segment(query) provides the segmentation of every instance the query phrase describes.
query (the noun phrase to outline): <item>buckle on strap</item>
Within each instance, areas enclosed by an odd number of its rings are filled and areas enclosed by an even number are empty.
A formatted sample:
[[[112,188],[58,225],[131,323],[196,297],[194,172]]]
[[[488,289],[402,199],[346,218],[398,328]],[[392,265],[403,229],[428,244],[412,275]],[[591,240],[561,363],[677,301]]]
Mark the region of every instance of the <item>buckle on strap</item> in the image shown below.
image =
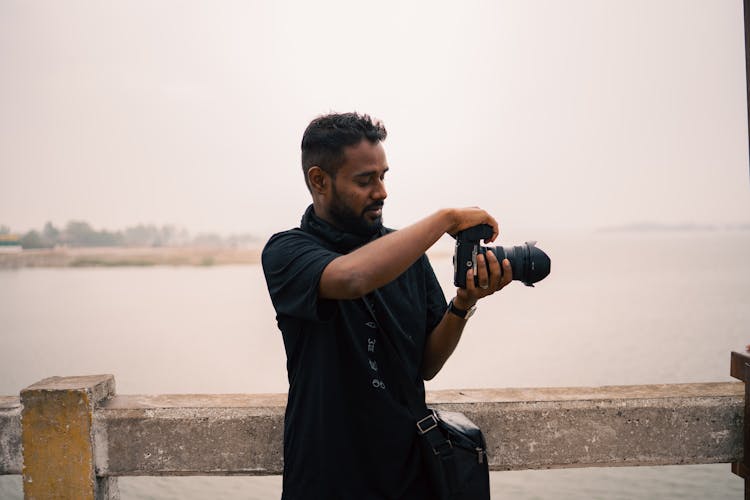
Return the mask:
[[[423,435],[437,427],[437,420],[434,414],[430,414],[417,422],[416,426],[417,426],[419,434]]]

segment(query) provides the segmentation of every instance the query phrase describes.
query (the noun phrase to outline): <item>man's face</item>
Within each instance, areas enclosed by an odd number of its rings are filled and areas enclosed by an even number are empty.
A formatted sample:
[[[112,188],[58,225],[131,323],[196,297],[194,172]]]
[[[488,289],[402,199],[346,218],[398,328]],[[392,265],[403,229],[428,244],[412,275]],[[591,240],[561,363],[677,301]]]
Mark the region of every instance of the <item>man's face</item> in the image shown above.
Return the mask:
[[[332,182],[328,212],[335,226],[344,231],[367,236],[373,234],[382,227],[382,212],[384,201],[387,196],[384,183],[384,177],[389,168],[387,164],[384,148],[380,142],[373,144],[363,139],[360,143],[344,148],[345,159]]]

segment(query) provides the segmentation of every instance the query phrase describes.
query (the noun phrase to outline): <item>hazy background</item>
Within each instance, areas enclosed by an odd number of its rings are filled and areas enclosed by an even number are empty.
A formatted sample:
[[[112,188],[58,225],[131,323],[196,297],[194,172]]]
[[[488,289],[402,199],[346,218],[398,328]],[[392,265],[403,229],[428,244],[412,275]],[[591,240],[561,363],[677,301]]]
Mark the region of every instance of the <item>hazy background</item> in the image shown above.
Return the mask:
[[[70,220],[86,220],[97,229],[117,230],[138,224],[175,225],[191,232],[250,233],[260,237],[296,225],[309,200],[299,165],[299,140],[307,123],[322,112],[358,110],[382,119],[389,130],[386,224],[399,228],[444,205],[479,205],[491,211],[501,223],[501,243],[516,243],[533,237],[553,256],[553,274],[533,291],[517,284],[482,305],[450,363],[430,388],[666,383],[728,380],[729,351],[750,342],[750,189],[742,2],[738,0],[358,1],[0,1],[0,223],[20,234],[50,222],[61,228]],[[120,393],[215,392],[280,392],[286,390],[283,349],[258,265],[97,269],[28,269],[0,271],[0,394],[12,394],[46,376],[114,372]],[[509,498],[695,499],[739,497],[742,483],[723,465],[492,473],[493,490]],[[279,498],[280,477],[263,478],[122,478],[123,499]],[[745,227],[742,231],[661,231],[614,233],[591,230],[640,223]],[[21,477],[0,477],[0,498],[21,499]],[[451,272],[448,254],[433,261],[448,295]]]
[[[87,220],[96,228],[115,229],[138,223],[176,224],[192,231],[251,232],[262,236],[296,224],[309,199],[299,167],[299,141],[308,120],[324,112],[358,110],[382,119],[390,132],[385,146],[390,164],[386,223],[397,228],[443,206],[477,204],[493,212],[507,230],[591,228],[637,222],[734,224],[750,222],[742,1],[738,0],[603,0],[420,2],[376,2],[18,1],[0,1],[0,221],[19,233],[51,221],[60,227],[73,218]]]

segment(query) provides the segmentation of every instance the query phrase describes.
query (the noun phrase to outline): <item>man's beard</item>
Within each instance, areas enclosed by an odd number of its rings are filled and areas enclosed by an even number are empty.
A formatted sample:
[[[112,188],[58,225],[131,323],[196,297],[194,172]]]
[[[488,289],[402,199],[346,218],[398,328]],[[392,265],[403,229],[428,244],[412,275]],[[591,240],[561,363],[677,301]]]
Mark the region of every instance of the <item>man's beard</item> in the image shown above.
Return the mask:
[[[329,214],[333,220],[334,225],[342,231],[362,236],[372,236],[380,230],[383,226],[382,215],[371,222],[365,216],[365,212],[372,209],[383,207],[384,204],[382,200],[367,206],[359,215],[342,201],[334,186],[332,203],[329,209]]]

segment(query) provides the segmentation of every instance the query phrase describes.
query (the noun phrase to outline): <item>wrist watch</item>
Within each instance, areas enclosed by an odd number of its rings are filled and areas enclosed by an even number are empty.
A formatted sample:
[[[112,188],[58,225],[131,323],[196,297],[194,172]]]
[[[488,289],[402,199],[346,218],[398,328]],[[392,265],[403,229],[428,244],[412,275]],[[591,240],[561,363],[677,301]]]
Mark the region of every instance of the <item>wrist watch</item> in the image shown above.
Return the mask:
[[[449,311],[462,319],[467,320],[474,314],[477,308],[476,304],[472,306],[467,310],[460,309],[455,306],[452,299],[449,304]]]

